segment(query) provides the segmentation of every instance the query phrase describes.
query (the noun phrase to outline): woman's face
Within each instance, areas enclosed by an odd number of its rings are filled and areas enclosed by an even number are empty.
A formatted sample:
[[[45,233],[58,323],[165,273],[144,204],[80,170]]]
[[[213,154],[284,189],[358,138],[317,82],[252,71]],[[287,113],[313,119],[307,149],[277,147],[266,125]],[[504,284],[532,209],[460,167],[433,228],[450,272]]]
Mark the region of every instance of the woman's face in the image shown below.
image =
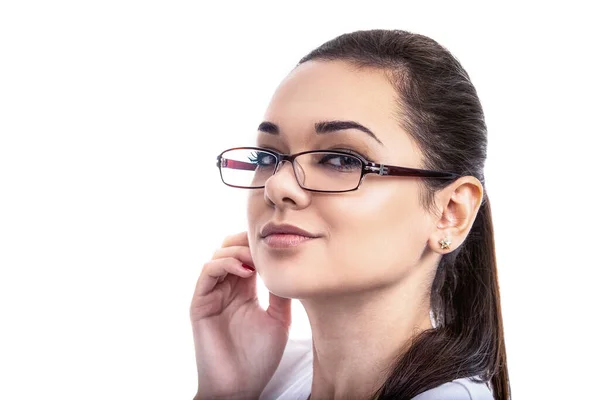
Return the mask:
[[[358,190],[344,193],[317,193],[304,190],[298,185],[291,164],[285,161],[276,174],[269,178],[264,189],[249,190],[248,204],[249,241],[254,263],[268,289],[281,297],[300,298],[357,292],[388,286],[400,282],[417,269],[435,225],[431,216],[419,203],[421,186],[415,178],[367,175]],[[359,70],[344,62],[310,61],[299,66],[277,87],[263,120],[277,127],[277,133],[272,126],[258,131],[257,146],[272,149],[287,155],[309,150],[350,150],[373,162],[409,167],[421,167],[422,156],[415,144],[399,126],[396,116],[397,99],[394,89],[380,70]],[[317,236],[308,240],[287,236],[263,238],[261,232],[268,223],[292,225]],[[315,124],[329,121],[353,121],[369,129],[377,138],[359,129],[346,129],[325,133],[316,133]]]

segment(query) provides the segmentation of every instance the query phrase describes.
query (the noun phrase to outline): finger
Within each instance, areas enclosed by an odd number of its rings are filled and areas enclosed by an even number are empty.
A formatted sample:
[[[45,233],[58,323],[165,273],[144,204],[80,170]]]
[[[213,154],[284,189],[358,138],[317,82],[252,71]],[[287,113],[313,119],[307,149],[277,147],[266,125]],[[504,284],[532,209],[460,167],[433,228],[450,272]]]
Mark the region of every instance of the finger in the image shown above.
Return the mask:
[[[269,295],[269,306],[267,309],[267,313],[273,318],[281,322],[284,326],[289,328],[291,324],[292,314],[291,303],[291,299],[278,296],[270,292]]]
[[[222,245],[221,247],[240,246],[248,246],[249,244],[248,237],[248,233],[246,232],[241,232],[236,234],[228,236],[223,240]]]
[[[222,258],[210,261],[205,264],[196,285],[195,295],[203,296],[211,292],[217,284],[225,278],[229,273],[243,278],[247,278],[251,276],[256,272],[252,269],[248,269],[244,267],[242,262],[234,258]]]
[[[253,262],[249,247],[245,246],[230,246],[232,247],[221,248],[215,251],[212,258],[214,260],[222,258],[235,258],[244,263],[254,267],[255,266]]]

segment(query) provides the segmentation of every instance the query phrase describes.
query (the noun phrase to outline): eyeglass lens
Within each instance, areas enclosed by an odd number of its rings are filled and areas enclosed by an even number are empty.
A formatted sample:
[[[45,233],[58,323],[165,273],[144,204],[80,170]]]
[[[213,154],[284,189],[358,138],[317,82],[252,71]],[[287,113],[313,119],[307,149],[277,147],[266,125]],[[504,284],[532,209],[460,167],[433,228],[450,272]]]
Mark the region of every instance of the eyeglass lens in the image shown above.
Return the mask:
[[[324,191],[341,191],[354,189],[358,184],[362,175],[362,163],[359,158],[349,155],[318,151],[304,154],[297,156],[294,161],[294,171],[299,184],[306,189]],[[222,154],[220,167],[223,181],[229,185],[249,188],[256,187],[263,187],[268,179],[273,175],[277,165],[277,158],[275,154],[255,149],[233,149]]]

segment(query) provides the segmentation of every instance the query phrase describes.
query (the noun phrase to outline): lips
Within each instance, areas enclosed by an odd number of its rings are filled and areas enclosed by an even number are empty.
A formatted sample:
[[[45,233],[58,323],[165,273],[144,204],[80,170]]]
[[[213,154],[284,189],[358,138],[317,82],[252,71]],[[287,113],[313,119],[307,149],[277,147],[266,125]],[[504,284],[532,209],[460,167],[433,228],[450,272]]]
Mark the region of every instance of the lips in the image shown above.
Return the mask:
[[[261,229],[260,235],[262,239],[272,235],[291,235],[304,237],[309,238],[315,238],[320,237],[320,235],[314,234],[298,227],[293,225],[285,224],[279,224],[269,223]]]

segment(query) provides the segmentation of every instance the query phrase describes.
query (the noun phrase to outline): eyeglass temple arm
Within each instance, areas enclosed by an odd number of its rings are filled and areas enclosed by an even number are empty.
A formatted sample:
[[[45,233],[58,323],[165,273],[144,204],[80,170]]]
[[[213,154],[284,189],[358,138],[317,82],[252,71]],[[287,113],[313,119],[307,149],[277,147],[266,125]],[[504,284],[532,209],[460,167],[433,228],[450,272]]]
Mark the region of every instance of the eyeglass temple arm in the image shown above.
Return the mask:
[[[222,168],[227,168],[241,170],[248,170],[252,171],[256,170],[257,165],[253,163],[249,163],[241,161],[233,160],[220,157],[217,162],[217,166],[219,166]]]
[[[454,173],[435,171],[402,167],[392,166],[381,164],[370,163],[365,166],[365,173],[376,173],[380,175],[401,176],[446,179],[457,179],[460,175]]]

